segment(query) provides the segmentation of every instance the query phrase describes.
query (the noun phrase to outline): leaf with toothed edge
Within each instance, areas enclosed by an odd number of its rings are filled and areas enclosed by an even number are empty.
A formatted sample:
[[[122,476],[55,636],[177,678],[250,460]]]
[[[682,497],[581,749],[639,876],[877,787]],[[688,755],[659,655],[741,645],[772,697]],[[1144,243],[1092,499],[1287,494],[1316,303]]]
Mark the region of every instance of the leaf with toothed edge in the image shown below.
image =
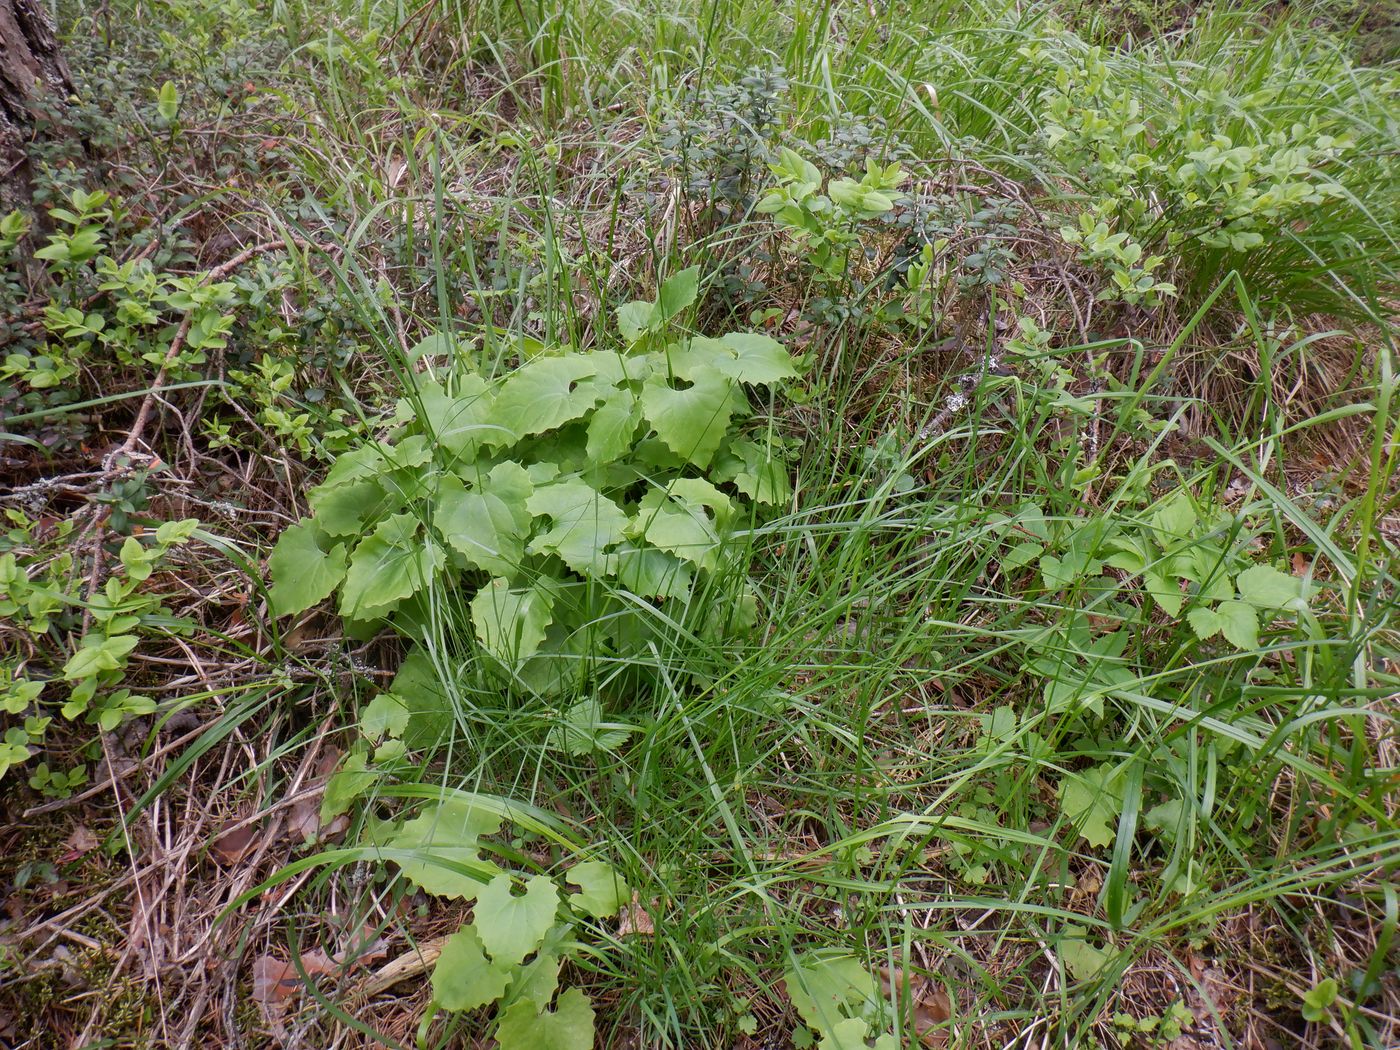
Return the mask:
[[[283,532],[268,560],[268,567],[272,580],[269,596],[274,614],[279,616],[303,611],[330,596],[345,577],[347,569],[346,547],[342,542],[324,550],[320,538],[322,534],[313,521],[304,520]]]

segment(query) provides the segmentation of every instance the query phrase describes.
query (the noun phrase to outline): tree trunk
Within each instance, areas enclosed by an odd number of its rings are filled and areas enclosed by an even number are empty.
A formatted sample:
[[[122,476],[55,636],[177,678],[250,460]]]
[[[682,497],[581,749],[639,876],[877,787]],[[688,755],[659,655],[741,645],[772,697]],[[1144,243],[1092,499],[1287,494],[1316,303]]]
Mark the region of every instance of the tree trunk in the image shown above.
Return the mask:
[[[58,45],[54,29],[40,0],[0,0],[0,205],[7,209],[27,196],[28,172],[25,145],[37,132],[38,116],[37,103],[47,95],[51,103],[61,104],[74,92],[69,72]]]

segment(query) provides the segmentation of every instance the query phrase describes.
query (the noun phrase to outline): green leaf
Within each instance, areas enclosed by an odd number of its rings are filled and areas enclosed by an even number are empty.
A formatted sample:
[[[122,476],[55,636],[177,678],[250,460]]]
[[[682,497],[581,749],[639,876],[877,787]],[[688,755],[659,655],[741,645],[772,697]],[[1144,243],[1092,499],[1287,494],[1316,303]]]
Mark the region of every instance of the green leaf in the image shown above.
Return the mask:
[[[419,537],[419,520],[415,515],[404,513],[388,518],[357,546],[352,556],[341,595],[340,610],[342,615],[356,619],[371,619],[387,615],[401,602],[426,585],[443,563],[442,551],[436,544]]]
[[[694,580],[693,573],[688,564],[670,554],[652,547],[640,547],[630,543],[625,543],[617,548],[617,575],[620,582],[637,596],[685,599],[689,594]]]
[[[889,1033],[880,1034],[873,1042],[869,1041],[872,1033],[870,1024],[861,1018],[848,1018],[837,1023],[824,1033],[817,1050],[898,1050],[899,1044],[895,1037]]]
[[[617,504],[583,481],[569,480],[540,487],[525,503],[532,515],[550,517],[553,526],[533,539],[528,548],[531,553],[550,552],[557,554],[569,567],[584,575],[605,576],[615,571],[616,558],[606,552],[606,548],[622,541],[628,517]]]
[[[1267,610],[1296,610],[1307,605],[1303,581],[1270,565],[1255,565],[1241,572],[1236,579],[1236,585],[1245,601],[1259,608]]]
[[[733,502],[729,496],[702,478],[678,478],[671,483],[666,490],[670,498],[692,508],[704,508],[710,512],[716,525],[721,528],[725,527],[732,518],[735,510]]]
[[[585,994],[580,989],[574,988],[560,994],[555,1011],[538,1012],[532,1002],[525,1000],[517,1002],[502,1013],[496,1037],[500,1050],[592,1050],[594,1043],[594,1012]]]
[[[1206,640],[1219,633],[1223,625],[1222,619],[1216,611],[1210,608],[1202,606],[1194,608],[1188,612],[1186,619],[1199,640]]]
[[[1131,574],[1140,574],[1151,561],[1155,560],[1155,556],[1149,556],[1143,548],[1142,540],[1134,539],[1116,538],[1110,544],[1118,550],[1105,559],[1105,564]]]
[[[542,433],[583,415],[597,403],[598,390],[595,384],[579,382],[595,374],[596,366],[586,355],[571,354],[561,357],[541,357],[533,360],[510,375],[501,386],[491,412],[491,421],[506,432],[517,437]]]
[[[660,354],[653,354],[625,356],[614,351],[603,351],[599,350],[585,355],[593,364],[596,370],[593,379],[599,389],[600,396],[611,394],[610,388],[621,387],[625,384],[640,383],[656,371],[659,365],[664,368],[664,360]]]
[[[648,543],[705,569],[715,569],[718,563],[718,554],[723,544],[719,525],[728,518],[729,508],[727,498],[723,504],[716,503],[703,492],[685,484],[685,479],[672,484],[670,491],[655,489],[648,492],[639,503],[638,511],[629,528],[632,535],[644,537]],[[686,498],[686,492],[696,495],[697,499]],[[711,517],[710,508],[716,508],[715,517]]]
[[[340,767],[327,781],[320,809],[320,821],[323,826],[330,823],[334,818],[347,811],[355,800],[376,783],[380,775],[378,771],[367,769],[367,755],[363,752],[352,752],[345,757]]]
[[[431,977],[434,999],[443,1008],[453,1010],[473,1010],[498,1000],[505,993],[509,977],[488,960],[476,930],[472,925],[466,925],[444,943]]]
[[[477,899],[489,880],[498,876],[499,868],[493,863],[481,860],[479,838],[500,831],[501,815],[465,800],[452,799],[427,807],[419,817],[406,822],[387,844],[392,849],[420,852],[423,858],[399,861],[403,874],[429,893],[470,901]],[[478,877],[452,869],[433,861],[444,861],[463,866],[473,871]]]
[[[636,397],[631,391],[623,389],[610,393],[593,414],[588,423],[586,452],[589,460],[598,465],[614,462],[620,459],[631,450],[641,418],[640,406]]]
[[[1062,937],[1058,945],[1058,951],[1066,967],[1073,978],[1079,981],[1089,981],[1098,975],[1110,961],[1108,953],[1091,945],[1085,937],[1083,929],[1073,926],[1066,926],[1067,931],[1074,931]]]
[[[761,333],[728,333],[718,339],[693,337],[685,347],[671,355],[673,370],[684,379],[696,380],[707,372],[713,371],[737,381],[752,385],[771,385],[800,376],[795,361],[777,340]]]
[[[661,284],[657,299],[655,320],[660,322],[654,326],[658,329],[696,301],[699,283],[699,266],[692,266],[673,275]]]
[[[1177,573],[1197,583],[1196,601],[1212,603],[1233,598],[1235,594],[1234,584],[1220,550],[1204,547],[1197,547],[1189,553],[1189,572],[1184,567]],[[1179,560],[1184,555],[1177,555]]]
[[[301,612],[315,605],[329,596],[345,577],[347,569],[346,549],[343,543],[337,544],[328,551],[323,550],[320,540],[322,533],[313,521],[304,520],[284,530],[268,559],[268,569],[273,581],[269,596],[273,613],[278,616]]]
[[[1015,708],[1007,706],[997,706],[987,720],[984,731],[988,741],[1001,743],[1016,740],[1019,721]]]
[[[1145,587],[1156,603],[1171,617],[1179,616],[1184,601],[1184,597],[1176,578],[1165,574],[1152,568],[1147,568],[1142,575]]]
[[[412,713],[403,699],[391,693],[379,693],[361,710],[360,725],[361,732],[371,741],[377,742],[386,737],[399,738],[409,726]]]
[[[1001,562],[1002,567],[1008,570],[1018,568],[1029,564],[1041,557],[1044,551],[1044,546],[1038,542],[1030,541],[1024,541],[1015,545],[1002,557]]]
[[[156,529],[156,542],[163,546],[182,544],[188,540],[199,526],[199,520],[192,518],[162,522]]]
[[[683,390],[672,389],[660,376],[650,377],[644,385],[641,399],[644,412],[659,438],[674,452],[700,468],[707,465],[727,432],[734,407],[731,397],[733,386],[729,380],[713,372],[698,373],[694,384]]]
[[[134,535],[125,539],[119,553],[119,559],[131,580],[141,582],[150,577],[161,554],[159,550],[152,548],[148,549]]]
[[[407,747],[417,749],[432,747],[444,740],[454,725],[453,709],[439,676],[439,672],[423,649],[415,647],[403,661],[384,699],[383,707],[375,711],[375,722],[367,725],[387,729],[397,726],[399,716],[391,711],[391,703],[407,712],[407,724],[396,733]],[[374,738],[362,720],[366,734]],[[368,706],[375,709],[377,699]]]
[[[630,344],[636,342],[649,332],[655,315],[655,303],[637,300],[625,303],[618,307],[616,313],[619,332]]]
[[[482,446],[507,443],[513,438],[514,431],[503,430],[494,420],[494,398],[486,381],[476,374],[468,374],[459,382],[456,396],[449,396],[440,384],[430,379],[418,380],[416,399],[406,398],[400,401],[398,411],[400,418],[416,418],[435,444],[458,456],[472,458]]]
[[[1329,1009],[1337,1000],[1339,988],[1337,981],[1332,978],[1326,978],[1302,995],[1302,1012],[1304,1019],[1313,1023],[1320,1023],[1326,1019]]]
[[[1252,651],[1259,647],[1258,628],[1258,612],[1247,603],[1235,601],[1226,601],[1217,606],[1216,615],[1219,620],[1222,633],[1226,640],[1242,651]]]
[[[787,180],[817,186],[821,184],[821,174],[817,167],[788,147],[780,147],[780,160],[772,166],[775,173]]]
[[[403,499],[399,493],[389,491],[376,479],[361,479],[333,487],[323,484],[309,494],[308,501],[313,511],[315,525],[325,534],[332,537],[361,535],[365,530],[402,505]]]
[[[473,564],[495,576],[509,576],[519,569],[532,519],[525,503],[534,491],[527,471],[517,463],[507,461],[496,465],[474,490],[469,491],[455,478],[445,478],[439,489],[439,500],[433,523],[447,542]]]
[[[167,79],[157,93],[157,111],[162,120],[168,124],[174,122],[179,112],[180,100],[179,93],[173,81]]]
[[[103,671],[120,670],[126,666],[127,658],[140,640],[134,635],[122,635],[109,638],[101,635],[89,634],[82,637],[79,648],[65,664],[63,670],[65,680],[72,681],[93,676]]]
[[[597,751],[612,751],[621,746],[635,729],[629,726],[618,726],[607,722],[603,719],[600,701],[595,697],[585,697],[566,708],[551,734],[551,744],[568,755],[582,755]]]
[[[517,965],[540,946],[555,920],[559,905],[559,891],[553,879],[545,875],[537,875],[526,881],[524,894],[516,897],[512,892],[514,877],[508,873],[502,873],[491,880],[478,894],[474,912],[474,921],[482,943],[497,965]]]
[[[1188,495],[1184,492],[1177,492],[1154,513],[1150,520],[1157,542],[1164,548],[1190,537],[1199,519],[1196,511]]]
[[[611,865],[600,861],[587,861],[575,865],[568,870],[565,879],[571,885],[579,885],[580,891],[570,894],[568,900],[571,905],[596,919],[613,917],[630,898],[631,890]]]
[[[538,651],[547,627],[552,621],[552,595],[538,585],[512,589],[508,580],[499,577],[479,590],[470,604],[475,635],[486,650],[504,663],[513,665],[526,659]]]
[[[558,978],[562,963],[559,956],[548,950],[549,945],[547,936],[546,945],[529,964],[515,971],[508,989],[508,998],[512,1001],[527,1001],[534,1004],[536,1011],[546,1011],[558,990]]]
[[[872,973],[856,959],[850,956],[809,953],[792,961],[784,975],[784,983],[789,999],[807,1024],[823,1033],[829,1033],[852,1013],[864,1015],[882,1010],[885,1001]]]
[[[732,481],[740,492],[762,503],[773,505],[785,503],[791,498],[792,490],[788,475],[787,466],[774,448],[743,438],[731,442],[723,462],[711,471],[711,477],[718,481]]]
[[[382,443],[368,443],[339,456],[322,483],[310,492],[309,502],[315,507],[318,495],[350,484],[356,481],[371,479],[393,467],[385,456],[389,446]],[[415,465],[411,462],[401,462],[404,466]],[[429,455],[421,461],[426,464]]]
[[[1094,847],[1105,847],[1113,841],[1117,817],[1121,813],[1123,802],[1121,770],[1112,764],[1105,763],[1076,774],[1068,774],[1061,782],[1058,789],[1061,810],[1080,835]]]

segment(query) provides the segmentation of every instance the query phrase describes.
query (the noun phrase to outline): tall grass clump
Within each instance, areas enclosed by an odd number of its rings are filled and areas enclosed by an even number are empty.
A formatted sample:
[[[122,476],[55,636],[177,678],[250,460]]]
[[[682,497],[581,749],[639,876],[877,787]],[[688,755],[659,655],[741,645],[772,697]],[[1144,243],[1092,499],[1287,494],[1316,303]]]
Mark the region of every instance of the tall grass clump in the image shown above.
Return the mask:
[[[1296,24],[1205,12],[1183,28],[1109,47],[1041,5],[661,3],[318,4],[280,6],[301,133],[282,190],[308,200],[285,224],[319,245],[360,354],[331,368],[358,419],[269,557],[269,613],[298,617],[325,604],[379,678],[352,716],[321,815],[350,818],[347,845],[296,861],[280,879],[368,862],[434,903],[438,957],[418,1042],[443,1047],[467,1033],[525,1047],[532,1032],[650,1046],[801,1045],[1095,1046],[1170,1039],[1393,1043],[1397,835],[1394,807],[1396,381],[1385,322],[1396,269],[1395,73],[1361,66]],[[1350,362],[1344,401],[1298,415],[1278,375],[1307,366],[1333,324],[1383,335]],[[1231,406],[1181,368],[1192,354],[1247,357]],[[1297,450],[1340,423],[1356,437],[1326,479]]]

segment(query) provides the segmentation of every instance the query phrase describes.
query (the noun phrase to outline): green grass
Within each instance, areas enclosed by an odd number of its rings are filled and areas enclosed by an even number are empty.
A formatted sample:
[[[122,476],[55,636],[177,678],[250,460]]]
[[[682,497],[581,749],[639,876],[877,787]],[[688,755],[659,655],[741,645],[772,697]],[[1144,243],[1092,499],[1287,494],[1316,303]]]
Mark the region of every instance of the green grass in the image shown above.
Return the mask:
[[[601,928],[578,965],[604,1010],[607,1043],[635,1032],[644,1045],[727,1045],[748,1013],[781,1029],[777,979],[794,956],[822,947],[849,952],[867,965],[926,972],[953,996],[952,1045],[1008,1045],[1037,1033],[1064,1047],[1111,1039],[1110,1014],[1148,1015],[1181,998],[1230,1039],[1268,1023],[1297,1023],[1297,997],[1326,975],[1379,974],[1391,935],[1350,956],[1330,932],[1364,914],[1393,930],[1386,880],[1400,859],[1384,740],[1393,732],[1394,566],[1377,522],[1394,508],[1393,383],[1384,346],[1352,381],[1369,448],[1344,470],[1345,491],[1323,502],[1284,482],[1304,430],[1276,401],[1266,338],[1245,336],[1263,361],[1204,459],[1171,460],[1161,437],[1134,428],[1135,408],[1167,421],[1200,403],[1168,392],[1166,346],[1212,345],[1194,309],[1215,295],[1231,315],[1375,317],[1394,278],[1393,75],[1349,67],[1339,51],[1287,24],[1255,32],[1245,14],[1218,13],[1111,58],[1114,71],[1173,128],[1211,119],[1205,93],[1287,85],[1270,103],[1242,108],[1234,134],[1333,115],[1363,141],[1342,175],[1348,195],[1242,264],[1199,246],[1180,253],[1183,316],[1088,414],[1066,414],[1034,379],[987,381],[930,436],[920,430],[944,408],[946,389],[917,344],[901,352],[857,329],[817,332],[808,400],[774,408],[778,426],[802,445],[794,505],[734,537],[751,548],[761,616],[748,641],[704,643],[680,623],[640,670],[597,658],[590,677],[610,719],[638,730],[621,752],[571,758],[545,745],[566,698],[507,694],[475,673],[463,597],[435,594],[426,634],[455,708],[457,738],[429,767],[431,784],[487,790],[560,812],[594,853],[616,864],[654,920],[653,935],[619,937]],[[1035,187],[1047,211],[1072,206],[1076,185],[1037,151],[1039,74],[1019,50],[1052,29],[1048,12],[897,5],[880,16],[734,3],[636,8],[602,4],[439,10],[428,47],[401,52],[414,77],[374,118],[359,107],[380,74],[351,62],[304,97],[321,118],[301,168],[311,188],[354,216],[343,264],[368,309],[374,232],[407,221],[397,265],[418,293],[366,319],[401,370],[393,330],[455,327],[459,296],[476,296],[498,327],[464,326],[498,368],[522,339],[610,346],[607,307],[688,264],[734,258],[762,234],[746,224],[687,242],[688,229],[662,201],[642,210],[613,186],[619,171],[655,170],[644,136],[689,89],[775,63],[790,80],[791,130],[811,141],[852,116],[877,116],[918,156],[953,151]],[[1328,582],[1306,618],[1266,621],[1258,648],[1237,652],[1161,612],[1134,582],[1085,575],[1060,588],[1006,565],[996,516],[1032,502],[1068,536],[1103,525],[1139,530],[1178,491],[1224,515],[1190,547],[1225,545]],[[1121,777],[1102,846],[1081,839],[1055,791],[1088,769]],[[1386,1021],[1352,990],[1310,1039],[1380,1046]],[[1186,958],[1212,955],[1240,981],[1273,975],[1264,997],[1212,1006]],[[1123,634],[1121,652],[1086,658],[1071,633],[1090,614],[1090,635]],[[408,40],[420,23],[375,7],[352,18]],[[1070,691],[1048,709],[1040,658],[1062,671]],[[445,83],[474,77],[486,104],[468,110]],[[1051,356],[1072,368],[1087,355],[1071,335]],[[385,158],[405,157],[410,170],[397,186],[383,181]],[[1163,134],[1157,164],[1178,163],[1180,142]],[[1122,365],[1142,352],[1122,341],[1109,347]]]
[[[275,878],[326,868],[304,893],[307,910],[328,900],[338,869],[374,855],[384,818],[444,791],[478,791],[553,818],[498,848],[515,869],[564,871],[574,844],[618,868],[654,928],[623,934],[612,921],[584,926],[568,975],[593,995],[603,1046],[748,1046],[803,1029],[780,982],[794,961],[824,950],[931,980],[953,1003],[936,1037],[955,1047],[1117,1045],[1117,1031],[1181,1002],[1225,1045],[1383,1046],[1396,1039],[1396,659],[1397,396],[1390,319],[1400,258],[1396,69],[1363,67],[1305,22],[1224,5],[1104,55],[1112,80],[1139,100],[1152,131],[1137,192],[1163,200],[1195,127],[1253,142],[1310,121],[1350,132],[1357,144],[1333,170],[1339,193],[1247,253],[1167,240],[1188,218],[1160,211],[1137,223],[1137,240],[1166,255],[1181,296],[1158,310],[1116,310],[1071,283],[1095,278],[1045,239],[1103,188],[1044,148],[1050,74],[1024,51],[1037,42],[1076,55],[1114,32],[1094,14],[1064,30],[1050,6],[924,2],[819,7],[734,0],[417,5],[288,0],[272,16],[288,52],[274,80],[285,165],[270,178],[266,222],[327,249],[311,262],[358,351],[326,376],[369,434],[384,434],[423,337],[450,334],[473,369],[499,375],[539,348],[619,349],[612,311],[691,264],[705,275],[701,306],[685,322],[706,335],[749,326],[749,312],[772,309],[778,335],[810,358],[799,395],[759,406],[795,451],[793,500],[734,529],[758,604],[754,628],[719,641],[697,627],[735,599],[732,579],[699,590],[680,610],[617,593],[657,628],[646,657],[587,651],[583,689],[560,696],[501,686],[475,640],[467,588],[439,583],[424,598],[420,623],[378,648],[389,665],[413,642],[428,654],[453,730],[442,746],[416,753],[357,808],[347,849],[305,859]],[[915,178],[1022,201],[1021,253],[995,287],[940,285],[936,320],[923,328],[799,319],[823,290],[748,201],[722,223],[676,191],[657,137],[704,87],[734,82],[753,66],[787,77],[783,133],[807,144],[866,120],[881,143],[906,149]],[[1143,550],[1144,572],[1228,573],[1228,603],[1247,567],[1270,565],[1317,588],[1302,606],[1260,604],[1256,644],[1236,645],[1190,619],[1223,601],[1189,587],[1163,599],[1136,569],[1107,565],[1116,540]],[[592,696],[630,737],[616,748],[569,755],[550,743],[569,704]],[[992,318],[1031,316],[1054,337],[1036,350],[1009,351]],[[417,1045],[447,1047],[488,1026],[484,1017],[425,1023]],[[752,258],[768,282],[750,301],[723,292],[723,271]],[[1321,1020],[1304,1020],[1301,996],[1330,977],[1341,989]],[[877,229],[845,288],[887,258],[895,235]],[[356,906],[387,925],[389,890],[355,894]],[[1349,440],[1324,471],[1307,454],[1341,429]],[[266,698],[257,691],[215,727],[229,733]],[[895,1010],[881,1024],[912,1047],[920,1037]],[[355,742],[353,697],[337,715]],[[1009,376],[983,367],[1005,354]]]

